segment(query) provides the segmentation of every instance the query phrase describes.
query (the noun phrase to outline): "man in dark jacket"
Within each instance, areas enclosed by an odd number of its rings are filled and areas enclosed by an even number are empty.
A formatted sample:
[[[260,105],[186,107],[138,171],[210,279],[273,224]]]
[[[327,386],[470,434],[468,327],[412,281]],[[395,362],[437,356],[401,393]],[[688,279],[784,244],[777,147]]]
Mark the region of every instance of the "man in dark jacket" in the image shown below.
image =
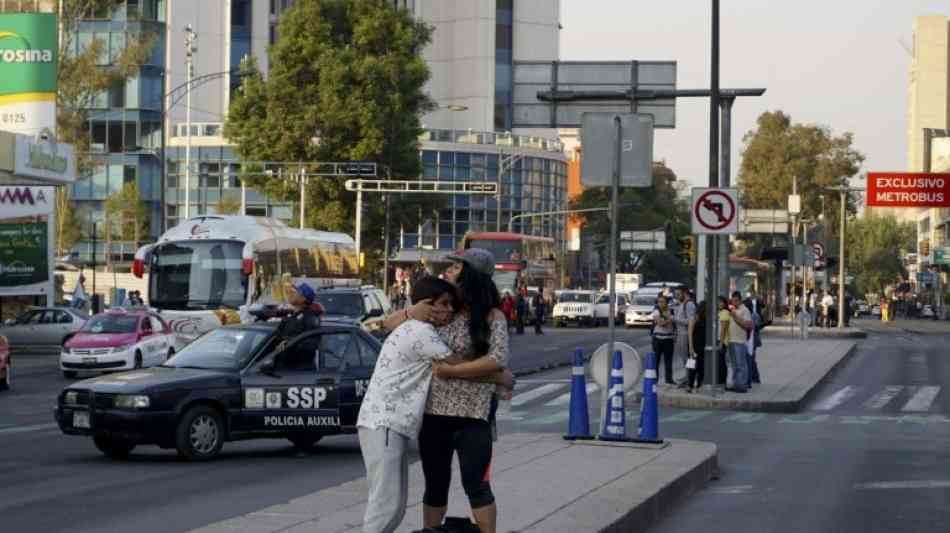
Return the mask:
[[[294,291],[290,296],[288,302],[292,308],[289,315],[281,321],[278,331],[283,344],[301,334],[319,327],[320,323],[318,312],[314,305],[316,294],[315,290],[304,281],[294,287]]]
[[[535,335],[543,335],[542,326],[545,316],[546,311],[545,307],[546,303],[543,296],[543,289],[539,289],[538,293],[534,297],[532,302],[533,304],[535,315]]]
[[[515,303],[516,321],[516,333],[520,335],[524,334],[525,316],[528,310],[526,300],[522,293],[518,290]]]

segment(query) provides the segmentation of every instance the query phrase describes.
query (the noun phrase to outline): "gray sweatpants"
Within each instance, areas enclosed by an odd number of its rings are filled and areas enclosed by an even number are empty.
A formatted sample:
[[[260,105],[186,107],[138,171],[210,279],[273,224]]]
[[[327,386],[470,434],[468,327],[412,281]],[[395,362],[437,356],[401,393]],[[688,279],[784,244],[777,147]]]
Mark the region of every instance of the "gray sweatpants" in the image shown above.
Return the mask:
[[[358,427],[358,435],[363,458],[367,473],[368,498],[363,527],[363,533],[391,533],[397,528],[403,519],[406,511],[408,491],[408,452],[409,438],[397,432],[384,427],[373,429]]]

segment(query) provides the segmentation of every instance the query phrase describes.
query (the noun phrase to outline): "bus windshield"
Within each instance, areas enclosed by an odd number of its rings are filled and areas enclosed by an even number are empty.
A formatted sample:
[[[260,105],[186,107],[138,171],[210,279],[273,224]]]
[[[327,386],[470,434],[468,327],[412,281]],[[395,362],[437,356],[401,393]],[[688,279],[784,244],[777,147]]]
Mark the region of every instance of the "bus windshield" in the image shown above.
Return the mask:
[[[490,251],[495,257],[496,263],[502,263],[520,261],[524,259],[522,247],[522,242],[518,240],[471,239],[468,244],[468,248],[481,248]]]
[[[493,280],[500,294],[501,293],[508,292],[513,294],[517,288],[518,272],[507,270],[496,270],[493,276]]]
[[[214,309],[222,307],[236,309],[245,303],[247,291],[247,279],[242,272],[242,243],[234,241],[196,241],[169,242],[158,246],[151,253],[149,284],[150,304],[159,309],[185,310],[190,309]]]

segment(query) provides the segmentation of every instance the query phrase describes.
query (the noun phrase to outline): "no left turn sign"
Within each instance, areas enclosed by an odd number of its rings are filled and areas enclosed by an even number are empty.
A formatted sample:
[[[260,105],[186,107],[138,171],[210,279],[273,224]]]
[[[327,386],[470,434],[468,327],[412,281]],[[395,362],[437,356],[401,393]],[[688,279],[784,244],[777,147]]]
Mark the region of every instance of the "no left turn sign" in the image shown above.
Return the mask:
[[[738,230],[738,212],[737,189],[731,188],[693,188],[691,206],[691,225],[693,234],[736,234]]]

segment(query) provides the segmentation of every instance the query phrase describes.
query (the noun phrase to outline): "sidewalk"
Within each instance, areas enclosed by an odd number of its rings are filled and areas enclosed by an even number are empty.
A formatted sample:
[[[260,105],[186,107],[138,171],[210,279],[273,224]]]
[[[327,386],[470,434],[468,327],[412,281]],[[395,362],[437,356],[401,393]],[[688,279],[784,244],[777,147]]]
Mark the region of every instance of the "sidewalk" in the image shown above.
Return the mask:
[[[903,332],[915,334],[950,334],[950,321],[943,320],[923,319],[911,319],[900,318],[884,323],[878,319],[860,319],[856,321],[859,326],[867,331],[877,333],[884,333]]]
[[[713,443],[669,439],[664,447],[609,446],[604,443],[583,444],[563,440],[559,435],[522,433],[501,436],[495,447],[492,484],[499,507],[499,532],[523,532],[554,533],[612,531],[641,531],[676,509],[675,504],[704,486],[716,474],[718,449]],[[359,533],[365,507],[366,489],[364,478],[350,482],[199,529],[196,533],[263,533],[282,532]],[[410,465],[409,507],[399,532],[409,532],[421,528],[421,501],[423,482],[420,463]],[[468,504],[456,475],[450,497],[449,516],[469,516]]]
[[[855,321],[851,320],[850,326],[842,328],[829,328],[811,327],[808,329],[809,335],[809,339],[814,338],[867,338],[867,333],[861,328],[856,326]],[[779,319],[763,329],[763,334],[769,334],[788,337],[794,337],[798,334],[797,330],[792,328],[792,323],[785,319]]]
[[[848,339],[818,339],[813,337],[806,340],[794,339],[790,337],[766,333],[763,337],[763,346],[756,357],[763,383],[754,385],[748,393],[719,392],[715,397],[701,392],[687,393],[681,389],[658,387],[660,405],[688,408],[776,412],[798,412],[811,392],[825,376],[850,355],[856,346],[856,341]],[[638,404],[642,393],[642,382],[631,396]]]

